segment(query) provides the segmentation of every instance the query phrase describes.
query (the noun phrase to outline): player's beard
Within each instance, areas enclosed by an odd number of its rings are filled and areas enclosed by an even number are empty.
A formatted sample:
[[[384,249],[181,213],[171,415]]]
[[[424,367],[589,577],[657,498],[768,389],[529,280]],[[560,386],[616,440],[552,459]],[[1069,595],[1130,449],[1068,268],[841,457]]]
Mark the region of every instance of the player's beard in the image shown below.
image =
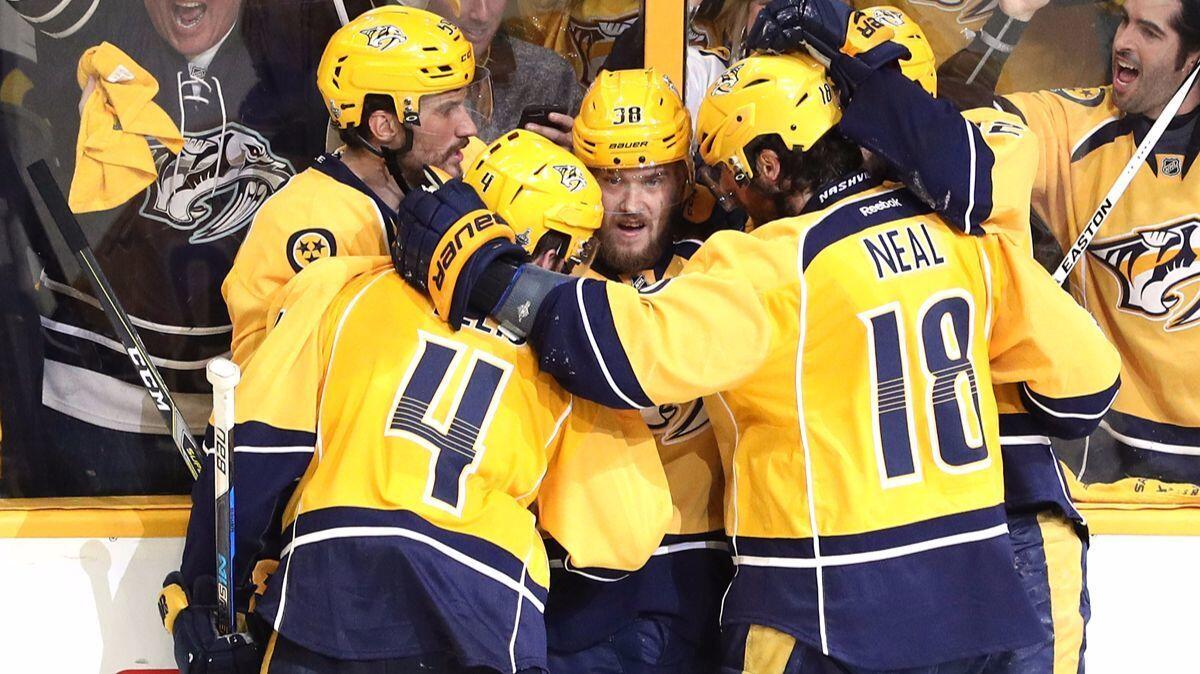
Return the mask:
[[[612,227],[602,227],[598,235],[600,243],[598,254],[598,263],[608,271],[623,275],[630,275],[649,269],[661,258],[671,243],[673,234],[671,224],[672,218],[676,208],[663,211],[662,217],[664,221],[657,224],[657,231],[644,214],[617,215]],[[644,227],[651,230],[649,237],[644,244],[635,248],[621,240],[622,235],[616,222],[633,220],[641,221]]]

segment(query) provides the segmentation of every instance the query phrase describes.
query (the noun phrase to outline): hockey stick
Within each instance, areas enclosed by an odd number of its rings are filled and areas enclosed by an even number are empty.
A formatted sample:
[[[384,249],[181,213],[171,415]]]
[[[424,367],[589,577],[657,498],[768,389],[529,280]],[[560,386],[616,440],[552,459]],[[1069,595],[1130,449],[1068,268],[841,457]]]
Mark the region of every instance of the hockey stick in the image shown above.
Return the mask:
[[[201,451],[177,406],[127,314],[120,304],[90,247],[64,196],[44,160],[39,160],[27,167],[30,178],[50,213],[52,219],[81,265],[95,291],[104,311],[139,375],[141,382],[163,418],[178,449],[194,479],[198,476],[201,466]]]
[[[234,390],[240,379],[240,370],[236,364],[226,358],[215,358],[207,364],[207,378],[213,387],[214,477],[214,490],[217,578],[217,625],[222,634],[236,634],[236,613],[231,602],[233,583],[233,558],[236,547],[235,543],[234,508],[235,493],[231,485],[233,477],[233,464]]]
[[[1061,285],[1071,273],[1125,191],[1168,125],[1173,120],[1200,72],[1200,63],[1196,64],[1186,80],[1168,103],[1103,199],[1086,226],[1066,254],[1053,275],[1055,282]]]

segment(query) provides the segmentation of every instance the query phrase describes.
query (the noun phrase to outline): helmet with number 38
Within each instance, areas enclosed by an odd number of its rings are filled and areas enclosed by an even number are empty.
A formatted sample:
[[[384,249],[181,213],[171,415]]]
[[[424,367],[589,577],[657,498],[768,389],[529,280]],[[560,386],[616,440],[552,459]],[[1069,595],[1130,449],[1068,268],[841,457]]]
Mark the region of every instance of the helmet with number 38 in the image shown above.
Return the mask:
[[[463,180],[477,191],[485,205],[506,220],[517,234],[518,242],[535,256],[547,249],[553,249],[566,264],[567,273],[577,266],[589,267],[596,250],[593,237],[604,218],[600,187],[591,173],[574,155],[539,134],[524,130],[515,130],[494,141],[465,167]]]
[[[691,120],[678,92],[667,76],[655,68],[634,70],[604,71],[595,79],[584,98],[574,123],[573,138],[575,153],[590,169],[624,169],[656,166],[689,159],[691,149]]]

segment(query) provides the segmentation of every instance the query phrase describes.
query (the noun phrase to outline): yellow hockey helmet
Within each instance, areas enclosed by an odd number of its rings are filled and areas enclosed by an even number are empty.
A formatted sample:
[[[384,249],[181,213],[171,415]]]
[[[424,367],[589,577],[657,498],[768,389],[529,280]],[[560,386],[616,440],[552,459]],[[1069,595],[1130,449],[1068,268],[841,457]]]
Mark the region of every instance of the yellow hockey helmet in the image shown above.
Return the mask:
[[[572,134],[575,153],[590,169],[624,169],[661,165],[689,158],[691,139],[690,117],[677,90],[666,75],[653,68],[633,70],[603,71],[594,81],[585,95],[575,120]]]
[[[932,47],[920,26],[900,9],[890,6],[876,6],[861,11],[893,28],[895,41],[903,45],[909,49],[911,57],[899,62],[902,71],[905,76],[921,85],[930,95],[937,96],[937,63]]]
[[[357,126],[361,121],[364,99],[369,93],[391,97],[402,123],[419,124],[420,99],[424,96],[458,89],[471,84],[475,74],[475,61],[471,44],[456,26],[435,14],[423,10],[400,6],[384,6],[364,13],[337,30],[329,40],[317,69],[317,83],[335,127],[342,129]]]
[[[493,142],[465,168],[463,180],[477,191],[486,206],[507,220],[517,234],[517,241],[532,254],[545,235],[559,233],[558,252],[569,268],[578,264],[589,265],[597,249],[592,239],[604,219],[600,186],[590,172],[577,157],[539,134],[524,130],[515,130]]]
[[[753,177],[753,169],[746,154],[746,147],[759,136],[778,134],[786,147],[806,152],[841,120],[842,112],[825,69],[808,54],[753,55],[734,64],[722,74],[709,90],[699,109],[697,128],[699,150],[704,161],[711,166],[726,165],[740,184]]]

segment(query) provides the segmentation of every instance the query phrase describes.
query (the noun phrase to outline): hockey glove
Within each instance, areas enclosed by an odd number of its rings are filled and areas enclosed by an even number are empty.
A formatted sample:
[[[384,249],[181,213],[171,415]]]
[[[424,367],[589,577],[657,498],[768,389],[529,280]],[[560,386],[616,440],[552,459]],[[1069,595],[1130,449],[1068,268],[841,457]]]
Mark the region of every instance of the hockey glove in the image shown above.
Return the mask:
[[[798,50],[806,46],[819,58],[829,63],[830,73],[847,103],[858,84],[876,70],[910,56],[908,49],[893,40],[895,34],[891,27],[868,14],[854,10],[839,0],[773,0],[760,12],[747,41],[750,48],[781,53]]]
[[[515,242],[515,234],[505,221],[486,207],[472,187],[457,179],[444,181],[428,172],[429,184],[406,195],[400,204],[397,230],[392,249],[393,264],[409,284],[428,294],[438,314],[455,330],[461,327],[473,285],[491,262],[505,256],[524,260],[525,250]]]
[[[246,633],[220,635],[217,630],[215,598],[215,577],[200,577],[194,584],[195,596],[211,595],[212,604],[193,605],[185,589],[182,574],[173,571],[166,578],[159,596],[159,611],[164,625],[173,638],[175,658],[181,674],[253,674],[259,672],[261,661],[256,642]]]

